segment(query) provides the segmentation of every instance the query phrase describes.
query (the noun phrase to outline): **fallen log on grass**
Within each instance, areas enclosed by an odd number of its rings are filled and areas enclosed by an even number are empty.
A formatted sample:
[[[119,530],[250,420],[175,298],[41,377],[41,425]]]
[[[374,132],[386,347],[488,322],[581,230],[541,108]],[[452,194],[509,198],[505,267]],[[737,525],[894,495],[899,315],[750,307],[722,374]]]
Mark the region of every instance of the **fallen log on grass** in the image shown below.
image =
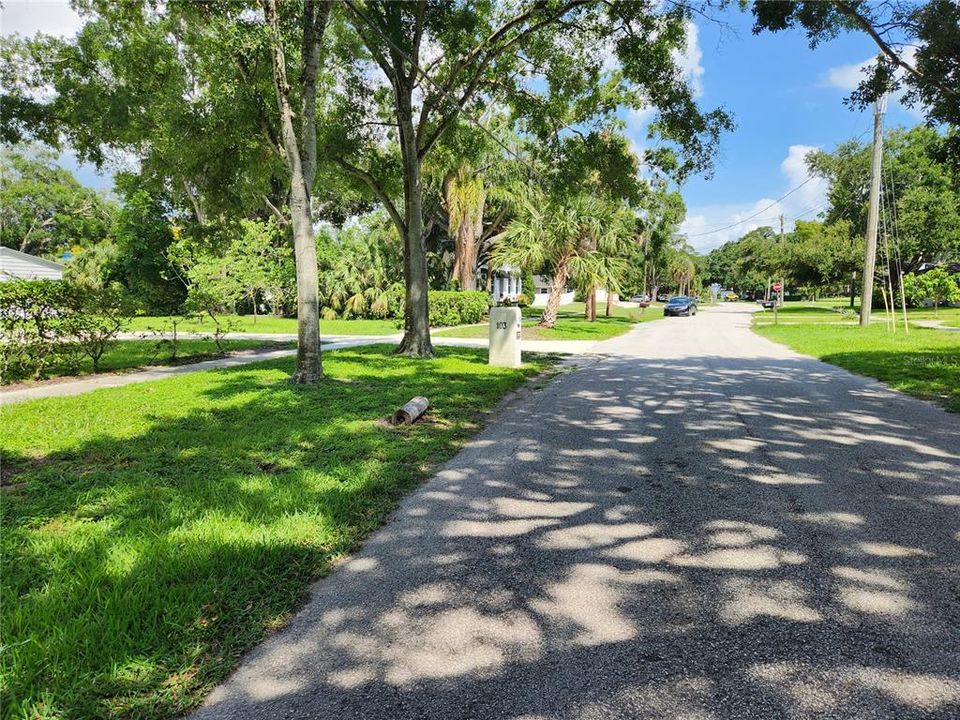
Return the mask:
[[[429,402],[427,398],[422,396],[418,396],[413,398],[399,409],[395,411],[391,417],[391,423],[394,425],[408,425],[413,423],[422,416],[429,406]]]

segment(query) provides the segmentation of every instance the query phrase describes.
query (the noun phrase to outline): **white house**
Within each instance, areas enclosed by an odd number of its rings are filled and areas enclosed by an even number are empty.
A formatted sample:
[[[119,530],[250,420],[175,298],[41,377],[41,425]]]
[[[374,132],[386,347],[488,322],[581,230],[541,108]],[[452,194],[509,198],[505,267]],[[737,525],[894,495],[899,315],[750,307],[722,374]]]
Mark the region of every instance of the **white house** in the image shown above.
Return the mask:
[[[515,300],[522,290],[522,281],[520,268],[507,264],[493,271],[491,279],[491,293],[494,301],[499,301],[503,299]]]
[[[0,281],[8,281],[14,279],[37,279],[62,280],[64,266],[58,263],[44,259],[6,247],[0,247]]]

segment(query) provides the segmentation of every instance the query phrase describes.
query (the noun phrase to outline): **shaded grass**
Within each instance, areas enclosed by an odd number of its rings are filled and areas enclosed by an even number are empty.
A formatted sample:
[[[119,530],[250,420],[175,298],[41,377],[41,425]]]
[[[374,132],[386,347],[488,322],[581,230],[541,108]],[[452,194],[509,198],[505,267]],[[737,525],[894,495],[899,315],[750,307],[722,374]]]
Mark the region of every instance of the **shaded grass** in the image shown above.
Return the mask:
[[[325,355],[326,380],[314,388],[299,388],[287,383],[293,360],[282,360],[99,391],[73,397],[38,400],[4,408],[0,441],[10,486],[2,491],[2,652],[0,656],[0,701],[5,719],[24,716],[162,718],[186,711],[231,670],[243,651],[279,625],[305,596],[308,585],[382,522],[404,493],[428,476],[435,464],[450,457],[498,399],[550,362],[542,357],[518,370],[486,366],[485,350],[440,348],[434,361],[416,361],[392,355],[386,346],[338,350]],[[373,423],[416,394],[428,395],[433,406],[427,420],[403,431],[379,427]]]
[[[213,340],[186,339],[178,341],[177,355],[174,361],[169,344],[151,340],[121,340],[113,342],[100,360],[99,372],[113,372],[136,369],[151,365],[182,364],[204,360],[222,356]],[[45,378],[51,378],[84,375],[94,373],[92,362],[88,357],[82,357],[76,363],[58,362],[45,369]],[[292,348],[292,343],[259,340],[223,340],[222,344],[227,353],[246,350]],[[33,378],[8,376],[4,378],[5,383],[25,381]]]
[[[537,325],[542,313],[542,308],[523,308],[522,340],[590,340],[597,341],[618,336],[627,332],[634,324],[662,318],[662,306],[651,307],[642,312],[638,309],[614,307],[612,317],[603,316],[604,306],[600,304],[597,320],[593,323],[583,317],[584,303],[574,303],[561,307],[555,328],[544,328]],[[436,332],[437,336],[465,338],[487,338],[489,333],[489,326],[485,323],[481,325],[467,326],[448,329]]]
[[[345,320],[320,320],[320,332],[325,335],[389,335],[400,332],[394,320],[388,319],[359,319]],[[279,318],[272,316],[258,316],[255,323],[252,315],[236,316],[223,316],[223,323],[232,322],[231,332],[284,333],[297,334],[297,318]],[[171,331],[171,318],[161,316],[145,316],[132,319],[129,329],[135,332],[153,330]],[[179,332],[190,332],[213,333],[213,323],[209,320],[185,320],[181,319],[177,326]]]
[[[755,325],[755,330],[764,336],[787,345],[797,351],[884,382],[893,388],[923,399],[932,400],[955,412],[960,412],[960,333],[913,327],[907,335],[901,329],[894,335],[881,324],[863,328],[856,325],[810,325]]]

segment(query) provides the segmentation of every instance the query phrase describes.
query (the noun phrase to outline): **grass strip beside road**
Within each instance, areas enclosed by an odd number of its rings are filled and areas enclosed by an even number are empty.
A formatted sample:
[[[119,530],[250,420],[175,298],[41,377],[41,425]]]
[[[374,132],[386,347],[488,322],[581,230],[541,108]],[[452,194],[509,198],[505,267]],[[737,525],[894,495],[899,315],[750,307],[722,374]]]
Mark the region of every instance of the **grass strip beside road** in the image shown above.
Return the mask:
[[[881,323],[865,328],[854,325],[820,324],[778,325],[755,323],[754,329],[763,336],[786,345],[796,351],[861,374],[875,378],[894,388],[919,398],[935,401],[950,410],[960,413],[960,333],[914,327],[906,335],[901,328],[893,334]]]
[[[340,349],[324,356],[325,378],[317,387],[295,387],[288,382],[293,360],[284,359],[60,398],[31,401],[6,408],[0,434],[6,487],[2,491],[2,638],[0,700],[4,717],[166,718],[185,712],[230,671],[243,652],[284,621],[305,597],[309,583],[327,572],[335,559],[351,551],[384,520],[400,498],[456,452],[498,400],[551,362],[542,357],[518,370],[488,367],[485,350],[440,348],[436,360],[419,361],[393,355],[391,346]],[[407,429],[384,428],[373,423],[416,395],[430,397],[431,409],[425,420]]]
[[[808,323],[817,324],[824,323],[859,324],[859,306],[850,309],[848,302],[831,303],[827,301],[816,302],[789,302],[778,310],[779,322],[786,324]],[[907,308],[908,321],[925,320],[938,320],[947,326],[960,326],[960,308],[941,308],[935,313],[933,308]],[[754,321],[757,325],[773,324],[773,310],[765,310],[757,313]],[[875,309],[872,314],[873,323],[882,325],[887,321],[884,311]],[[897,309],[896,314],[897,323],[902,325],[902,310]]]

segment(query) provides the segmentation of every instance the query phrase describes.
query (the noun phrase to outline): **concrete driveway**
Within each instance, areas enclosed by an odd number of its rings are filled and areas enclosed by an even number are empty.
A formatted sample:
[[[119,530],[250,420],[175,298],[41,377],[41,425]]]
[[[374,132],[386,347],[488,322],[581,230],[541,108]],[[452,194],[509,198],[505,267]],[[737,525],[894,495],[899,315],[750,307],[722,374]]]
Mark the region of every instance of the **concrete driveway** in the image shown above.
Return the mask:
[[[748,306],[736,305],[642,326],[601,346],[607,355],[578,360],[579,367],[514,400],[476,440],[400,506],[393,521],[370,538],[363,550],[314,586],[312,598],[287,628],[261,644],[194,718],[520,719],[593,718],[960,718],[960,417],[782,348],[750,333]]]

